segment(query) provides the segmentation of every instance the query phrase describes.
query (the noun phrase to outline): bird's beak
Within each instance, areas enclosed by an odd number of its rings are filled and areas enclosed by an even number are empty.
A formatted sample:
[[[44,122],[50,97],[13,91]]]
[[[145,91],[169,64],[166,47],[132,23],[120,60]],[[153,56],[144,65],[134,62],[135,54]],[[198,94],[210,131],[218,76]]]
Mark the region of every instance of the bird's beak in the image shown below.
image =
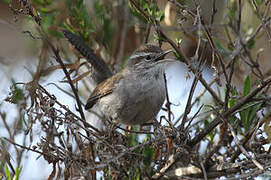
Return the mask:
[[[168,50],[163,52],[159,55],[157,55],[159,56],[155,58],[154,61],[158,61],[164,59],[164,57],[169,53],[174,51],[172,50]]]
[[[162,64],[173,63],[177,62],[176,59],[166,59],[162,58],[164,59],[158,61],[157,64]]]

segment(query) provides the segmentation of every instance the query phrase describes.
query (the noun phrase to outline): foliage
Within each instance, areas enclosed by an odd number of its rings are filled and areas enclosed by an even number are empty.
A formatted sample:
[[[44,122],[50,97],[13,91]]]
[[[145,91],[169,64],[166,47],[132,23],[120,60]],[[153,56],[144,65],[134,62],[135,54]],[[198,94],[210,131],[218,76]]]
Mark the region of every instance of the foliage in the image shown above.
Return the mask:
[[[16,167],[16,171],[15,174],[13,178],[11,178],[11,173],[7,165],[5,165],[5,169],[6,175],[5,175],[7,180],[19,180],[19,178],[22,168],[21,167],[17,168]]]
[[[1,155],[0,176],[10,179],[18,179],[23,170],[21,162],[24,155],[31,151],[38,153],[48,164],[52,164],[53,169],[48,179],[62,177],[66,179],[83,177],[95,179],[102,175],[104,179],[129,179],[190,178],[253,178],[257,176],[269,176],[265,172],[270,171],[270,149],[264,148],[270,145],[270,87],[271,81],[269,67],[263,68],[262,64],[267,60],[261,54],[266,52],[262,41],[271,41],[271,31],[269,25],[270,17],[269,8],[271,3],[263,0],[237,1],[229,1],[227,8],[214,8],[225,1],[208,1],[209,13],[204,14],[202,0],[192,4],[187,1],[181,4],[177,1],[122,0],[113,2],[94,0],[88,6],[84,0],[33,0],[31,1],[19,1],[20,8],[10,7],[15,16],[25,17],[25,22],[32,24],[30,31],[25,31],[33,40],[41,43],[36,71],[32,81],[23,83],[12,82],[11,92],[0,107],[1,122],[8,135],[1,139]],[[176,120],[171,109],[175,104],[168,102],[165,109],[168,113],[150,127],[136,128],[124,128],[111,122],[106,122],[105,131],[101,131],[87,122],[86,113],[82,108],[85,99],[83,89],[89,89],[87,76],[92,75],[93,79],[97,70],[92,60],[102,61],[113,72],[119,71],[130,53],[140,45],[148,42],[154,42],[164,47],[173,49],[175,58],[183,63],[194,76],[186,79],[193,79],[193,85],[202,84],[204,90],[202,94],[197,95],[192,85],[189,91],[189,97],[179,123],[171,120]],[[40,77],[46,76],[51,72],[60,70],[65,73],[60,85],[53,84],[65,94],[69,94],[76,107],[74,111],[63,103],[62,97],[56,97],[53,92],[49,92]],[[85,57],[87,62],[83,61],[78,49],[67,45],[62,30],[68,30],[79,37],[90,49],[91,58]],[[1,109],[5,103],[14,103],[18,117],[10,121],[7,117],[7,113]],[[212,69],[214,80],[207,82],[202,75],[202,69]],[[243,22],[245,7],[249,7],[247,14],[252,14],[257,23]],[[204,102],[201,107],[196,106],[207,91],[210,95],[213,102]],[[37,143],[32,145],[35,134],[33,126],[41,127]],[[165,21],[172,13],[176,15],[172,26],[166,25]],[[17,142],[16,137],[24,132],[22,144]],[[64,83],[69,84],[70,89],[63,91]],[[221,10],[225,15],[215,20]],[[215,91],[214,85],[220,88],[220,92]],[[192,107],[198,110],[192,113]],[[14,147],[16,153],[10,153]],[[206,145],[205,149],[201,150],[202,145]],[[9,159],[16,159],[16,164]]]

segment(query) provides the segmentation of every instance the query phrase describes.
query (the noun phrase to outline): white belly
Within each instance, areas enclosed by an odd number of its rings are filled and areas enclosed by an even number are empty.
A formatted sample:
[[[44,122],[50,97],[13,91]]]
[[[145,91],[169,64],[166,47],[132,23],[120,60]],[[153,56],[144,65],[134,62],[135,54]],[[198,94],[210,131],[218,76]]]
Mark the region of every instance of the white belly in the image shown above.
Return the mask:
[[[155,118],[157,114],[161,108],[165,98],[165,91],[164,80],[160,78],[156,79],[152,78],[153,79],[148,79],[143,81],[139,81],[134,79],[123,79],[113,92],[113,93],[104,97],[99,100],[99,105],[102,112],[109,120],[115,120],[121,123],[128,125],[135,125],[145,123]]]

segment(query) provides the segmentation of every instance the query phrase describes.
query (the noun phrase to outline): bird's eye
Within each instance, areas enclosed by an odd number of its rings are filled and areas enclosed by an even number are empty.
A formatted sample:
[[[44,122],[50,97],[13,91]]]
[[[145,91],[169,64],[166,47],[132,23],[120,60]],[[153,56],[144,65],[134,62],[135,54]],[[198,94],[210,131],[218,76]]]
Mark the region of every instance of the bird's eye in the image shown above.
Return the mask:
[[[147,57],[146,55],[146,60],[151,60],[151,56],[149,54]]]

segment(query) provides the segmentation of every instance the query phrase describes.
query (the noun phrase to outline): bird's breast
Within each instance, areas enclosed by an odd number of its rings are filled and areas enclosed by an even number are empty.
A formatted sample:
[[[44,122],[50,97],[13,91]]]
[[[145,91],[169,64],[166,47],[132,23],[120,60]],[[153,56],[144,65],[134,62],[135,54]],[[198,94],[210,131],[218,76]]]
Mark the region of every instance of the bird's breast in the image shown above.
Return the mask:
[[[150,120],[155,118],[157,114],[161,108],[165,98],[165,89],[164,80],[160,78],[153,76],[144,76],[145,78],[143,79],[139,76],[135,76],[131,75],[124,78],[120,81],[111,94],[106,96],[99,100],[100,107],[105,116],[112,120],[115,120],[122,123],[129,125],[133,125],[145,123]]]

